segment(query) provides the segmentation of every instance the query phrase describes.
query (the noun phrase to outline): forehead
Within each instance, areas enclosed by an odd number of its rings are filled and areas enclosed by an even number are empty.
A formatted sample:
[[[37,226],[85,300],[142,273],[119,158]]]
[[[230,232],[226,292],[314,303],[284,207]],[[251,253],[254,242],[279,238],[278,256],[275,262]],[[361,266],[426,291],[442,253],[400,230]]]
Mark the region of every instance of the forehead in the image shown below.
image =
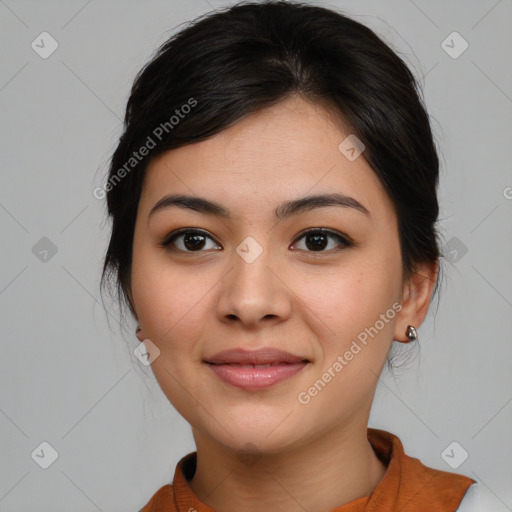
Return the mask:
[[[375,215],[392,217],[392,204],[378,178],[362,155],[350,161],[338,147],[351,134],[343,131],[330,114],[320,106],[311,104],[298,97],[292,97],[272,107],[250,115],[207,140],[181,147],[167,152],[152,160],[147,167],[141,199],[141,206],[147,215],[152,206],[165,194],[176,193],[206,197],[229,206],[230,210],[253,214],[272,209],[276,205],[293,198],[316,194],[337,192],[354,197]]]

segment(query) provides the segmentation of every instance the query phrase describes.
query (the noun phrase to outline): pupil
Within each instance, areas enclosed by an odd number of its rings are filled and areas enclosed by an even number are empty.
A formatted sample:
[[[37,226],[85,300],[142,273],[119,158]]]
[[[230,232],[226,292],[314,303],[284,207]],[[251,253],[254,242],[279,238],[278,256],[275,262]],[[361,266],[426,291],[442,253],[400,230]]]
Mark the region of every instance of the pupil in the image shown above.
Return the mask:
[[[308,235],[306,238],[307,241],[310,240],[315,240],[315,242],[311,243],[313,244],[306,242],[306,246],[307,245],[309,249],[321,249],[325,248],[325,239],[326,239],[325,235],[321,234],[317,234],[315,235]],[[323,239],[324,244],[321,241],[319,245],[319,239]]]
[[[202,248],[202,245],[204,245],[204,236],[203,236],[199,234],[187,234],[184,238],[184,244],[189,250],[192,249]],[[192,241],[192,243],[191,244],[188,242]]]

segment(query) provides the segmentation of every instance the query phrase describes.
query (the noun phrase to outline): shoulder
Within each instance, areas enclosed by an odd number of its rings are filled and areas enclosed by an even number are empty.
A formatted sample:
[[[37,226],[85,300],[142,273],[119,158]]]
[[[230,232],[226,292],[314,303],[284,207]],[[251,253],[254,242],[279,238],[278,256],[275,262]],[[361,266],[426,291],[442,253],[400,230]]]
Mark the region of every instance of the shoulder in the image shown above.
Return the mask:
[[[457,512],[508,512],[510,509],[500,502],[500,500],[489,491],[485,486],[480,483],[476,482],[469,487],[456,511]]]

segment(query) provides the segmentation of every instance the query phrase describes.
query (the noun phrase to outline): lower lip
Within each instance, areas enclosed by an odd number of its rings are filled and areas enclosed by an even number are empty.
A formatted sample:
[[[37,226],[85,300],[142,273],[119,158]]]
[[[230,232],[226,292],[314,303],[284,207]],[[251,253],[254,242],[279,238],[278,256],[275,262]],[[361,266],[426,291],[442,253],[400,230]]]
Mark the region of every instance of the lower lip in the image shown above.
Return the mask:
[[[264,389],[283,381],[295,375],[303,369],[308,363],[303,362],[297,363],[290,363],[272,366],[264,368],[250,368],[227,364],[216,365],[207,363],[216,375],[225,382],[234,386],[245,389],[250,390]]]

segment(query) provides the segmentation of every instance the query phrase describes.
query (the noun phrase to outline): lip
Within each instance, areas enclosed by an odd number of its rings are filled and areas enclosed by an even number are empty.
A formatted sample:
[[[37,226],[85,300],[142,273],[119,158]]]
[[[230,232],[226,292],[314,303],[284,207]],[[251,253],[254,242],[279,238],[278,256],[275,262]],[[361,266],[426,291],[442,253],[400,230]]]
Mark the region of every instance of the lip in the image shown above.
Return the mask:
[[[205,362],[215,364],[251,364],[255,365],[262,364],[295,363],[306,361],[309,362],[307,358],[295,355],[294,354],[270,347],[253,350],[247,350],[242,348],[238,348],[222,351],[209,358],[205,359]]]
[[[290,378],[297,374],[311,362],[307,359],[281,350],[270,348],[264,348],[252,351],[241,349],[234,349],[220,352],[204,361],[219,378],[229,384],[247,390],[255,390],[267,388]],[[254,365],[270,365],[266,367],[259,367]]]

